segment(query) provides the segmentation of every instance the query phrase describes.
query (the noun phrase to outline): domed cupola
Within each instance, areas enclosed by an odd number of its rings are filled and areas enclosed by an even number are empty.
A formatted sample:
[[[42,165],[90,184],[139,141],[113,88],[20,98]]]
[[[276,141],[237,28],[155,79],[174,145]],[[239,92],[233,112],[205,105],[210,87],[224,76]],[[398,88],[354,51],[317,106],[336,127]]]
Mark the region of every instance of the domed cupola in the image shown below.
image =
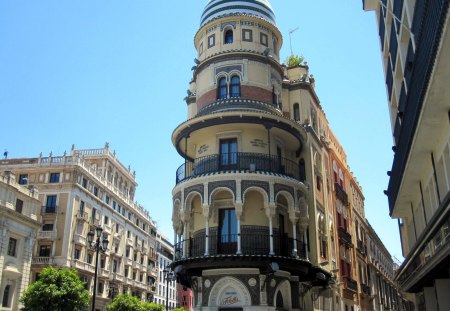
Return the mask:
[[[230,0],[211,0],[206,6],[203,12],[201,19],[201,27],[208,23],[210,21],[218,17],[236,14],[245,14],[262,18],[274,24],[275,24],[275,14],[269,1],[265,0],[242,0],[238,1]]]

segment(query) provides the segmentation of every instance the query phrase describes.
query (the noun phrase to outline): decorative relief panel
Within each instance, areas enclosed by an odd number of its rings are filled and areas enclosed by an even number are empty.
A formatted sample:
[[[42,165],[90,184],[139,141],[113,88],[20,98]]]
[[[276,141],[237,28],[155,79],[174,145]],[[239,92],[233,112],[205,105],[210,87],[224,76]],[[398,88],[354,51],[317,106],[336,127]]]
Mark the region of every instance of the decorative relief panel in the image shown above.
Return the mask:
[[[295,199],[295,195],[294,188],[283,184],[278,184],[278,183],[274,185],[274,192],[275,198],[280,191],[285,191],[291,194],[293,199],[294,197]]]
[[[229,22],[221,23],[221,31],[223,31],[225,27],[230,26],[234,28],[235,30],[236,28],[236,24],[238,24],[234,21]]]
[[[184,197],[187,198],[187,197],[190,193],[195,191],[196,192],[200,193],[202,197],[202,201],[203,200],[204,194],[204,188],[203,184],[197,184],[184,189]]]
[[[227,74],[233,71],[236,71],[243,72],[243,65],[235,65],[231,66],[226,66],[215,68],[215,74],[216,76],[221,73],[225,73]]]
[[[203,286],[203,297],[206,297],[203,301],[203,306],[233,307],[238,307],[254,305],[260,305],[259,292],[259,277],[257,281],[254,275],[232,275],[227,277],[219,276],[215,276],[208,278],[210,285],[209,287]]]
[[[181,191],[180,191],[176,193],[173,198],[173,201],[179,200],[181,204]]]
[[[210,194],[214,192],[214,190],[215,190],[219,188],[227,188],[231,190],[235,198],[236,194],[236,181],[232,180],[226,180],[228,181],[224,181],[210,182],[208,185],[209,192]]]
[[[269,183],[267,182],[259,181],[247,180],[243,180],[241,183],[241,189],[242,196],[243,196],[246,190],[251,187],[257,187],[261,188],[266,192],[268,197],[270,197],[269,192]],[[243,201],[244,197],[241,197],[242,201]]]

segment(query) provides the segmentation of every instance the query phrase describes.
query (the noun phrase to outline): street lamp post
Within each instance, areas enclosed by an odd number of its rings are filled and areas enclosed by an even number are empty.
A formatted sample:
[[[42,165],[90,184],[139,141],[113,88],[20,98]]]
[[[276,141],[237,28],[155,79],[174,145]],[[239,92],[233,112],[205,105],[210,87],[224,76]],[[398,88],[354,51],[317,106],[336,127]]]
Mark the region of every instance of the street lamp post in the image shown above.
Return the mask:
[[[94,231],[90,230],[88,234],[87,235],[88,242],[90,247],[96,252],[95,262],[94,285],[93,292],[92,311],[95,311],[96,292],[97,280],[98,261],[99,253],[101,252],[105,252],[107,249],[109,242],[106,237],[105,238],[102,234],[103,229],[100,227],[95,228],[96,234],[96,239]]]
[[[173,281],[176,278],[173,271],[172,272],[169,266],[167,266],[163,271],[164,276],[166,280],[166,311],[170,310],[169,309],[168,307],[169,295],[169,282]]]

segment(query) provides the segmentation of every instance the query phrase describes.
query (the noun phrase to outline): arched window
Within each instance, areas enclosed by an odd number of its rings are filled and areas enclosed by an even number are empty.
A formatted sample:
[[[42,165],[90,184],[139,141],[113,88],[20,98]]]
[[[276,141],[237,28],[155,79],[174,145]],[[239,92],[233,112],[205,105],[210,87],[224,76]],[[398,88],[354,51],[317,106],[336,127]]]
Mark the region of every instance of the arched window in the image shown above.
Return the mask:
[[[294,111],[294,120],[296,121],[300,121],[300,115],[299,104],[297,103],[295,103],[293,107]]]
[[[218,86],[218,92],[217,97],[218,99],[222,99],[227,98],[227,82],[225,77],[223,77],[219,79]]]
[[[230,29],[225,32],[225,44],[229,44],[233,43],[233,31]]]
[[[231,78],[230,91],[230,97],[240,97],[240,80],[239,76],[234,76]]]

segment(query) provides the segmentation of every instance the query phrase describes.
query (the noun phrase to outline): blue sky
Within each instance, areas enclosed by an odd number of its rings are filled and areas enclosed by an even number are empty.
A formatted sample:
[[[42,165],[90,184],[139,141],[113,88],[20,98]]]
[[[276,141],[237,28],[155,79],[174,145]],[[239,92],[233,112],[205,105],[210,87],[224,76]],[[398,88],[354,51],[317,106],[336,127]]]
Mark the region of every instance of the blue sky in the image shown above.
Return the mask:
[[[78,148],[100,148],[107,140],[122,162],[136,170],[139,186],[135,198],[148,209],[163,231],[172,239],[171,214],[171,191],[175,182],[175,171],[182,162],[171,143],[171,133],[175,127],[186,119],[187,112],[184,100],[195,56],[193,37],[198,29],[201,12],[207,1],[98,0],[94,1],[26,0],[0,0],[0,105],[3,129],[0,133],[0,150],[8,149],[10,157],[32,157],[40,154],[61,154],[73,144]],[[397,221],[389,219],[387,201],[383,194],[388,182],[386,171],[390,170],[393,156],[391,149],[392,143],[377,28],[374,13],[363,12],[361,0],[329,1],[271,0],[277,16],[277,24],[284,36],[282,59],[289,55],[289,29],[300,28],[292,36],[293,51],[305,57],[316,80],[316,90],[333,130],[346,150],[349,164],[364,190],[366,215],[391,253],[401,260]]]

